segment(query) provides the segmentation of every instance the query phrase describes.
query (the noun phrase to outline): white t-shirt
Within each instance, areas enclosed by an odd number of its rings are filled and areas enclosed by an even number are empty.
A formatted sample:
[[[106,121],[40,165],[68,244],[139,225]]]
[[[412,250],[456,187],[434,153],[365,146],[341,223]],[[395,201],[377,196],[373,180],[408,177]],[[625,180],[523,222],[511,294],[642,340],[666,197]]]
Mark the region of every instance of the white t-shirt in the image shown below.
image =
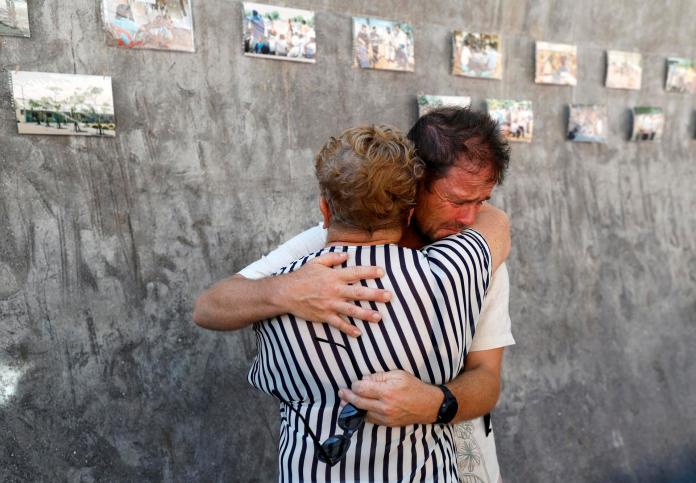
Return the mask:
[[[509,314],[509,278],[506,266],[503,262],[494,274],[483,302],[481,313],[469,352],[488,350],[515,344],[511,331],[511,320]],[[465,482],[468,475],[474,476],[486,483],[497,483],[500,476],[493,431],[486,436],[483,416],[475,419],[456,424],[454,429],[460,478]],[[239,274],[250,279],[260,279],[271,275],[290,263],[309,254],[321,250],[326,244],[326,230],[318,225],[299,234],[260,259],[241,270]]]

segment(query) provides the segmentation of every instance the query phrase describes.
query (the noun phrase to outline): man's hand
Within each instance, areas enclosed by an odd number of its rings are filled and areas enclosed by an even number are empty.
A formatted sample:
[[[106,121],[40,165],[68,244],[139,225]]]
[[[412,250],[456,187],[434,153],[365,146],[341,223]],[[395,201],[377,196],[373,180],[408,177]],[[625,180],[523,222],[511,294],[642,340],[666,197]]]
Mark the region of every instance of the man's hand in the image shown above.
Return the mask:
[[[343,318],[347,316],[370,322],[379,322],[381,318],[379,312],[362,308],[354,304],[355,300],[388,303],[392,294],[385,290],[368,288],[359,284],[361,280],[378,278],[384,275],[384,270],[378,267],[366,267],[330,268],[346,261],[347,253],[328,253],[309,262],[295,272],[256,280],[248,279],[238,274],[215,284],[197,298],[193,314],[195,322],[202,327],[213,330],[239,330],[261,320],[288,313],[315,322],[324,322],[351,336],[358,337],[361,331]]]
[[[375,424],[394,427],[415,424],[431,424],[436,421],[439,408],[444,399],[444,393],[436,386],[426,384],[412,375],[402,370],[394,370],[384,373],[377,373],[365,376],[362,380],[353,383],[351,389],[341,389],[338,394],[344,402],[351,403],[359,408],[368,410],[367,421]]]
[[[312,260],[296,271],[287,274],[277,297],[280,303],[284,303],[286,312],[313,322],[324,322],[351,336],[356,337],[360,335],[360,330],[343,318],[349,317],[375,323],[381,320],[380,312],[361,308],[352,302],[358,300],[363,301],[388,302],[391,298],[391,293],[385,290],[368,288],[359,284],[360,280],[378,278],[384,275],[384,271],[381,267],[364,266],[335,269],[331,268],[346,261],[347,253],[328,253]]]
[[[357,407],[368,411],[367,420],[375,424],[390,426],[403,426],[413,424],[431,424],[436,421],[440,406],[444,400],[444,393],[436,386],[425,383],[414,376],[402,370],[395,370],[384,373],[377,373],[365,376],[362,380],[353,382],[351,389],[341,389],[338,394],[344,402],[351,403]],[[458,411],[452,423],[468,420],[482,416],[494,408],[500,392],[500,372],[503,354],[503,347],[492,349],[472,352],[468,354],[464,372],[446,384],[458,401]]]

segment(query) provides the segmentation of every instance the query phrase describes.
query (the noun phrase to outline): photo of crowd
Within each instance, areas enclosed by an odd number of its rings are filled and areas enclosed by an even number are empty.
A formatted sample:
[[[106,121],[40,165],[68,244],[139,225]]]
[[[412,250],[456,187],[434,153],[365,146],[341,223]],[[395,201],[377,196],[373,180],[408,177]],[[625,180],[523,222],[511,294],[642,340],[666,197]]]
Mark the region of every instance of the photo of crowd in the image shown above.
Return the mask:
[[[316,55],[317,51],[315,25],[315,13],[311,11],[273,6],[248,2],[243,2],[243,9],[244,53],[248,56],[312,63],[316,63]]]
[[[417,97],[419,117],[425,115],[433,109],[446,106],[467,107],[471,106],[471,98],[467,96],[450,96],[428,95],[421,95]]]
[[[524,101],[493,99],[487,99],[486,102],[487,109],[492,118],[496,120],[502,133],[508,141],[517,142],[531,142],[533,135],[533,113],[531,101]]]
[[[543,42],[536,42],[536,53],[535,82],[542,84],[577,85],[577,49],[575,45],[559,44]]]
[[[577,142],[584,142],[605,143],[607,139],[607,124],[608,120],[607,107],[603,105],[580,105],[576,104],[570,106],[568,130],[568,139]]]
[[[413,30],[411,25],[404,23],[371,18],[353,17],[353,24],[354,60],[353,66],[358,68],[404,71],[414,71],[415,64]]]
[[[13,100],[16,113],[18,133],[25,134],[115,137],[116,129],[111,81],[111,77],[16,71],[11,73]]]
[[[16,36],[25,37],[30,37],[30,31],[28,13],[28,6],[26,0],[0,0],[0,35]]]
[[[663,133],[665,121],[665,117],[662,109],[655,107],[635,107],[633,110],[633,128],[631,138],[634,141],[656,141],[661,139]]]
[[[493,79],[502,79],[502,46],[500,36],[496,34],[475,33],[457,31],[453,32],[453,75]]]
[[[641,87],[642,74],[641,59],[641,53],[616,51],[609,50],[607,53],[607,65],[606,88],[639,90]]]
[[[125,48],[132,48],[195,52],[191,0],[102,0],[102,15],[109,44]]]
[[[667,76],[665,88],[667,92],[692,93],[696,93],[696,65],[692,59],[676,58],[667,58]]]

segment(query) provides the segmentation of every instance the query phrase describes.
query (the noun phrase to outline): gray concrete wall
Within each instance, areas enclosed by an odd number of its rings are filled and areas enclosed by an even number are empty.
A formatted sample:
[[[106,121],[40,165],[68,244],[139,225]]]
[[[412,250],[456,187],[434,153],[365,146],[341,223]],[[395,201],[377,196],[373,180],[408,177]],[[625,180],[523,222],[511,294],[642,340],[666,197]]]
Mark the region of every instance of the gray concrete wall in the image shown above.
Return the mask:
[[[105,46],[94,0],[30,1],[32,39],[1,38],[0,64],[4,69],[112,75],[119,131],[116,139],[17,136],[7,85],[0,88],[0,481],[270,481],[275,477],[276,404],[248,386],[244,377],[256,349],[251,331],[226,334],[204,332],[191,324],[192,300],[211,282],[230,274],[319,218],[311,156],[330,135],[362,122],[386,122],[407,129],[416,117],[416,93],[471,95],[478,107],[487,96],[534,100],[536,133],[532,145],[514,145],[510,177],[494,198],[512,217],[515,247],[511,255],[511,309],[517,345],[506,353],[503,394],[494,416],[501,463],[506,482],[685,481],[696,474],[696,335],[696,163],[694,133],[695,96],[664,93],[665,56],[696,57],[696,4],[690,0],[643,2],[638,0],[354,1],[301,0],[277,3],[317,10],[319,56],[316,66],[246,58],[241,53],[241,6],[237,1],[194,1],[197,54],[121,50]],[[379,16],[414,23],[417,70],[412,74],[351,69],[351,15]],[[502,32],[506,45],[504,81],[473,80],[450,75],[450,30],[462,28]],[[533,42],[537,39],[578,44],[580,77],[576,88],[533,84]],[[606,146],[564,142],[567,103],[607,103],[612,133]],[[605,49],[639,50],[644,56],[643,90],[637,92],[604,89]],[[627,143],[631,106],[658,105],[666,110],[667,130],[662,143]]]

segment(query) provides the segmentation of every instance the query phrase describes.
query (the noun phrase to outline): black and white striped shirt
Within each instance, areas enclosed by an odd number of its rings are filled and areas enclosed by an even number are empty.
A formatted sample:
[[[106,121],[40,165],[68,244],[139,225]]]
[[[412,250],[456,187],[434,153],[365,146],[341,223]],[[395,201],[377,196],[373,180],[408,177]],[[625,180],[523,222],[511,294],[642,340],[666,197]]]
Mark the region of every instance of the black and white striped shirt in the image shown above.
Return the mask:
[[[320,441],[343,431],[336,425],[340,407],[339,389],[347,387],[367,374],[402,369],[430,384],[443,384],[457,376],[464,366],[467,350],[471,342],[491,273],[490,251],[483,237],[472,229],[436,242],[419,251],[392,245],[328,247],[293,263],[278,273],[286,273],[296,270],[313,258],[330,251],[348,251],[349,257],[344,266],[377,265],[385,268],[385,276],[380,279],[360,282],[365,286],[383,288],[393,293],[389,304],[359,303],[382,313],[382,322],[376,324],[350,319],[363,333],[360,338],[350,338],[327,324],[311,323],[288,314],[254,324],[258,351],[248,376],[249,383],[265,392],[278,395],[304,416]],[[298,481],[427,481],[458,482],[456,455],[451,426],[438,424],[416,425],[393,428],[366,423],[352,438],[347,457],[332,468],[317,459],[314,445],[297,413],[280,404],[279,480],[283,482]]]

